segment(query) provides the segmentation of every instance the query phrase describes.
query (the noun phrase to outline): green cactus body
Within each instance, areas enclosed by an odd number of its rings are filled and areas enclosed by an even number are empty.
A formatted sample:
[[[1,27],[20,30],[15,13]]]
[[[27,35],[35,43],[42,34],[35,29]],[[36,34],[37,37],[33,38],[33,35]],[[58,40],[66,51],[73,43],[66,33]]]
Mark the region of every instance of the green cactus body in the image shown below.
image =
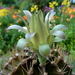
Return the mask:
[[[59,53],[57,50],[52,50],[49,56],[48,55],[49,59],[47,61],[46,59],[46,64],[42,66],[40,66],[40,64],[37,58],[37,61],[36,59],[37,55],[33,56],[34,53],[32,52],[30,52],[30,56],[26,55],[23,51],[23,53],[16,54],[12,57],[11,58],[8,62],[4,67],[4,75],[69,75],[67,74],[72,75],[72,68],[70,67],[69,66],[66,62],[64,62],[63,58]]]

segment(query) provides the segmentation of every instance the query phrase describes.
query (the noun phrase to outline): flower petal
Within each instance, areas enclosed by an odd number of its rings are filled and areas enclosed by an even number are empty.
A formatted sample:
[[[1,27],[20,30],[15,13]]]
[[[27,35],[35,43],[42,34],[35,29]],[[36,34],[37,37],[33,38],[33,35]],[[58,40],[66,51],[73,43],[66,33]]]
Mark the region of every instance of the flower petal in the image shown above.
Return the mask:
[[[64,29],[68,29],[68,27],[62,24],[58,24],[60,25],[56,25],[52,30],[59,30]]]
[[[47,39],[47,43],[50,44],[52,44],[54,40],[53,36],[54,37],[53,35],[48,35]]]
[[[59,42],[63,40],[64,39],[58,38],[60,37],[55,37],[54,40],[54,42]]]
[[[23,11],[27,17],[27,19],[29,22],[32,16],[32,14],[27,10],[23,10]]]
[[[51,35],[54,35],[64,40],[66,39],[66,36],[64,32],[59,30],[57,30],[53,32],[52,31]]]
[[[40,55],[42,55],[44,57],[48,56],[50,52],[50,48],[48,44],[44,44],[39,46],[39,51]]]
[[[26,33],[26,30],[22,27],[18,25],[12,25],[8,27],[7,30],[13,29],[17,29],[25,33]]]
[[[43,19],[43,13],[40,9],[38,13],[39,15],[41,20],[43,21],[44,17]]]
[[[50,12],[49,11],[45,17],[45,24],[47,24],[47,26],[53,16],[55,15],[55,13],[52,9]]]
[[[27,27],[22,27],[24,28],[26,33],[28,33],[28,31]],[[20,32],[22,30],[17,30]]]
[[[53,11],[55,10],[51,10],[50,13],[49,18],[49,22],[52,18],[52,17],[57,13]]]
[[[25,47],[29,42],[27,39],[21,38],[18,42],[16,47],[18,52],[19,51],[20,51],[24,49]]]
[[[35,34],[36,33],[28,33],[25,35],[26,39],[28,39],[32,38]]]

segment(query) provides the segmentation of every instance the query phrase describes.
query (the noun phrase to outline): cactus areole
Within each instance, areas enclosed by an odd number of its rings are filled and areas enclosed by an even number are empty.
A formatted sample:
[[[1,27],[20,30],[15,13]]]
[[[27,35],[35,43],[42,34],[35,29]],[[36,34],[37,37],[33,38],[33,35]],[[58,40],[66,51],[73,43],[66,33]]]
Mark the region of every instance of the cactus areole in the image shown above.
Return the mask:
[[[54,10],[49,11],[46,15],[45,18],[43,13],[40,9],[38,12],[38,13],[31,14],[28,10],[23,10],[23,11],[27,17],[27,21],[22,18],[25,24],[25,27],[22,27],[18,25],[12,25],[7,28],[7,30],[12,29],[19,29],[17,30],[21,31],[25,33],[25,38],[21,38],[18,42],[16,47],[17,51],[21,51],[22,50],[27,46],[36,53],[37,53],[38,58],[40,65],[45,65],[46,61],[47,60],[49,55],[51,51],[50,47],[53,42],[59,42],[66,39],[66,35],[65,34],[62,30],[63,29],[67,29],[67,27],[65,25],[61,24],[57,25],[53,28],[50,30],[50,23],[51,19],[55,14]]]

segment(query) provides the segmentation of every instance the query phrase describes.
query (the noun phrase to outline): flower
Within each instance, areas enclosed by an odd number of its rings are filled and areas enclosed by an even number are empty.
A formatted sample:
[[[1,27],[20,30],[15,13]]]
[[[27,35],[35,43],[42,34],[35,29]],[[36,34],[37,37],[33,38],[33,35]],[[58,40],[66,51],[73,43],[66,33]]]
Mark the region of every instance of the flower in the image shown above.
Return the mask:
[[[21,38],[22,38],[22,36],[18,36]]]
[[[71,20],[68,18],[65,20],[68,22]]]
[[[36,13],[37,14],[33,13],[33,14],[27,10],[22,11],[24,12],[27,17],[27,23],[25,23],[25,26],[27,27],[22,27],[18,25],[12,25],[7,28],[7,30],[13,29],[17,29],[25,33],[25,38],[22,38],[18,41],[16,49],[19,51],[23,50],[26,46],[29,46],[33,51],[38,53],[38,57],[40,64],[40,65],[44,65],[46,61],[46,57],[49,55],[51,50],[50,49],[50,45],[54,42],[58,42],[66,39],[66,36],[64,32],[60,30],[64,29],[68,29],[67,28],[66,26],[61,24],[54,26],[54,27],[51,31],[49,27],[50,27],[50,22],[52,18],[55,14],[56,13],[52,10],[47,13],[44,19],[43,12],[41,10]],[[40,60],[44,59],[44,62]]]
[[[26,21],[27,17],[27,16],[23,16],[23,17]]]
[[[31,8],[31,12],[35,12],[33,11],[38,12],[38,6],[37,5],[33,5]]]
[[[54,9],[54,5],[53,4],[49,4],[49,7],[53,9]]]
[[[35,48],[39,48],[39,45],[46,43],[45,44],[51,43],[52,39],[53,39],[55,38],[50,39],[52,38],[49,39],[51,41],[47,41],[47,36],[49,38],[49,35],[52,36],[54,35],[57,36],[62,40],[66,39],[65,34],[61,31],[59,30],[62,29],[66,29],[67,27],[61,24],[60,25],[56,25],[50,32],[49,29],[49,23],[54,15],[55,15],[55,13],[52,9],[50,12],[49,11],[45,17],[45,22],[43,22],[43,15],[42,11],[39,11],[38,14],[32,16],[32,14],[27,10],[22,11],[24,12],[27,17],[27,21],[29,22],[29,26],[24,28],[20,26],[16,25],[9,26],[7,29],[9,30],[10,29],[18,29],[26,34],[25,37],[27,39],[31,39],[30,41],[31,41]],[[31,38],[33,37],[34,38],[33,41]],[[53,41],[56,41],[57,37],[56,39]],[[58,31],[59,34],[57,34]],[[35,38],[37,40],[34,40]],[[38,50],[33,50],[36,51]]]
[[[0,9],[3,9],[5,7],[0,7]]]
[[[2,22],[0,22],[0,27],[2,24]]]
[[[1,2],[0,2],[1,5],[3,3]]]
[[[51,2],[49,2],[49,7],[53,9],[56,7],[54,6],[58,6],[58,3],[55,1]]]
[[[21,12],[21,10],[18,10],[18,12]]]
[[[13,23],[10,23],[10,25],[13,25]]]
[[[45,6],[44,9],[45,12],[49,12],[48,11],[52,10],[52,8]]]
[[[60,8],[63,8],[64,6],[65,5],[61,5]]]
[[[75,18],[75,15],[74,14],[70,14],[70,18],[71,20],[74,16]]]
[[[0,50],[0,53],[2,53],[2,50]]]
[[[64,1],[63,0],[62,5],[66,5],[67,3],[68,2]]]
[[[0,12],[0,17],[6,16],[9,11],[5,8],[1,7]]]
[[[9,7],[13,9],[14,9],[14,6]]]
[[[54,1],[53,4],[53,5],[57,6],[58,4],[58,3]]]
[[[17,16],[13,14],[12,17],[12,18],[16,19],[17,17]]]
[[[75,12],[75,8],[72,8],[73,12]]]
[[[63,0],[63,2],[61,4],[68,7],[69,5],[70,7],[70,0]]]
[[[58,17],[60,16],[55,16],[56,19],[60,18]]]

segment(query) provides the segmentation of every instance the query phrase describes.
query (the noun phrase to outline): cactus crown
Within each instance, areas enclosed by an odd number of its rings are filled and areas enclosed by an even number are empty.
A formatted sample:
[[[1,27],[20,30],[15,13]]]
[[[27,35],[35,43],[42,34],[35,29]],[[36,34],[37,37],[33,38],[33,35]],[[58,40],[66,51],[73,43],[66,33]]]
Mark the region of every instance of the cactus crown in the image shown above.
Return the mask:
[[[49,11],[45,17],[44,19],[44,15],[42,11],[41,10],[36,14],[37,13],[32,14],[27,10],[22,11],[24,12],[27,17],[27,21],[23,20],[26,26],[24,27],[22,27],[18,25],[13,25],[8,27],[7,30],[12,29],[19,29],[19,31],[21,31],[25,33],[25,38],[21,38],[18,42],[16,47],[18,51],[21,51],[22,50],[27,46],[35,52],[37,52],[38,56],[38,57],[40,64],[41,65],[45,64],[46,61],[48,56],[49,55],[51,50],[50,49],[50,45],[54,42],[58,42],[66,39],[66,35],[65,34],[62,30],[63,29],[67,29],[67,27],[66,26],[61,24],[57,25],[51,30],[50,29],[50,25],[49,27],[50,23],[51,18],[55,15],[55,12],[53,10]]]

